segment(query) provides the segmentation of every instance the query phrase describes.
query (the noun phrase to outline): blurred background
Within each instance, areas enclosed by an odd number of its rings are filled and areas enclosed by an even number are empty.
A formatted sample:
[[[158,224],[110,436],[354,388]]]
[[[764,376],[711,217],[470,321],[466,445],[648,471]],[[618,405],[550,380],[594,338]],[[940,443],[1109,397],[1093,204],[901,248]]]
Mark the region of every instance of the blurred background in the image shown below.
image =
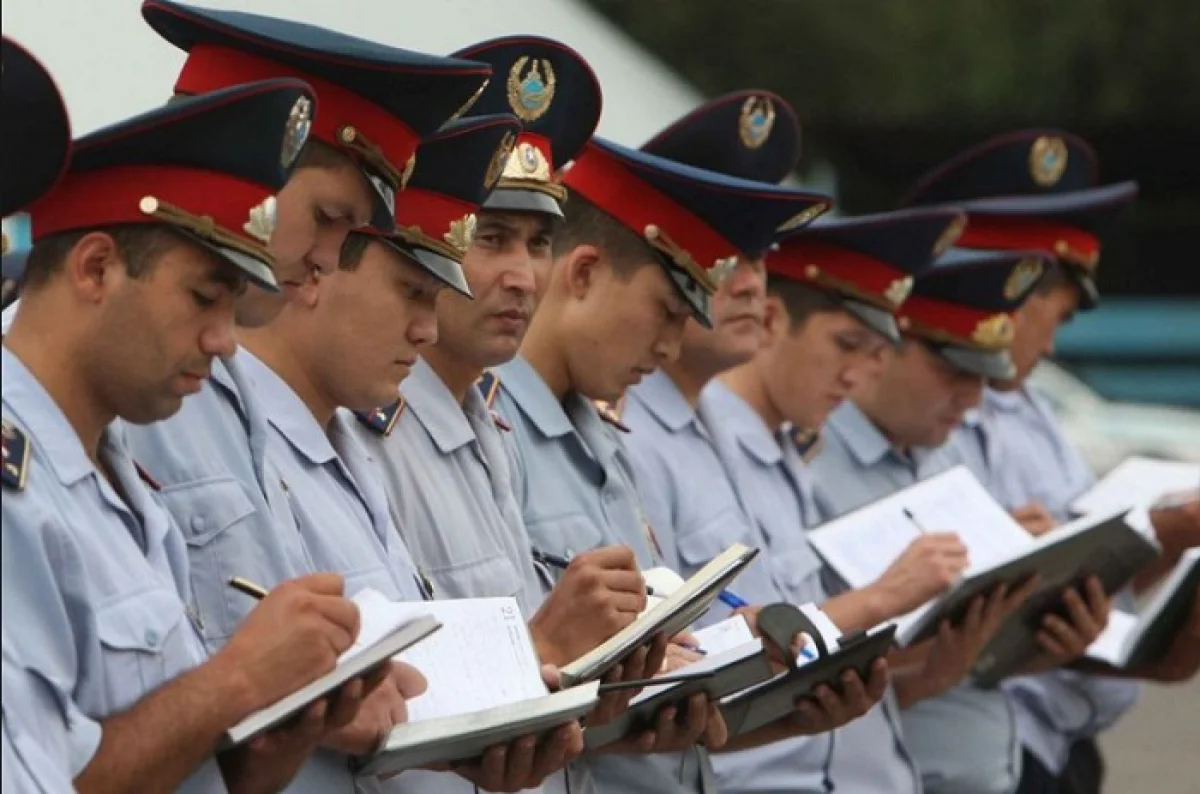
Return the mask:
[[[503,0],[199,0],[196,4],[287,16],[412,49],[444,53],[496,35],[534,33],[560,38],[587,56],[606,91],[600,133],[635,147],[707,97],[742,87],[774,90],[795,105],[805,129],[800,180],[837,197],[842,214],[888,210],[917,175],[958,151],[998,132],[1029,126],[1059,126],[1081,134],[1098,148],[1103,181],[1138,180],[1142,196],[1106,242],[1099,279],[1106,298],[1100,309],[1077,318],[1062,334],[1055,362],[1042,367],[1037,378],[1098,473],[1133,453],[1200,459],[1200,2],[1193,0]],[[7,0],[0,8],[4,34],[15,38],[44,60],[65,95],[77,136],[159,104],[168,96],[183,56],[152,33],[139,17],[139,0]],[[1111,767],[1107,791],[1115,794],[1196,794],[1200,789],[1200,757],[1196,752],[1200,681],[1180,688],[1148,688],[1140,706],[1102,738]]]

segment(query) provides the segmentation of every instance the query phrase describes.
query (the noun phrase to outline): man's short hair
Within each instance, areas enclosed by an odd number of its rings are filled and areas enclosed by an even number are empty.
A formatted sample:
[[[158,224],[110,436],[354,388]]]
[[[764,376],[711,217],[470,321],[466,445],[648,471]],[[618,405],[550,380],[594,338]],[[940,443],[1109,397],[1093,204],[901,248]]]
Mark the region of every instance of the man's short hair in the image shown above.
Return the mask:
[[[553,253],[556,258],[582,245],[592,245],[603,250],[619,276],[629,278],[644,265],[657,262],[657,255],[650,245],[627,227],[577,193],[572,191],[563,205],[564,218],[554,233],[553,244]]]
[[[1066,269],[1070,266],[1057,262],[1051,261],[1046,265],[1035,289],[1035,295],[1045,295],[1060,287],[1069,287],[1078,290],[1078,285]]]
[[[769,295],[778,298],[783,304],[788,314],[792,332],[798,332],[810,317],[820,312],[843,311],[843,307],[837,299],[826,290],[790,279],[782,278],[768,279],[767,291]]]
[[[149,274],[164,254],[184,240],[180,235],[159,225],[142,224],[97,227],[55,234],[35,243],[29,253],[21,282],[21,291],[35,290],[47,284],[62,268],[65,260],[73,248],[88,234],[99,232],[112,236],[130,278],[141,278]]]
[[[339,254],[338,269],[345,271],[355,271],[360,265],[367,248],[374,239],[369,235],[352,232],[347,235]]]

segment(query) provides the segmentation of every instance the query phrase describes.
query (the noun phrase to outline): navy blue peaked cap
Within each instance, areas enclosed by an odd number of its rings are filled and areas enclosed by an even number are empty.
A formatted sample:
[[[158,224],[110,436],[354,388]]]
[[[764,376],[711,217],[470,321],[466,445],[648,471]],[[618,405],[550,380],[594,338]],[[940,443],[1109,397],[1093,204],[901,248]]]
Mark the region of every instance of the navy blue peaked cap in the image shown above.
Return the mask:
[[[64,171],[69,154],[71,132],[66,108],[55,83],[44,67],[22,46],[5,37],[0,52],[0,96],[3,145],[0,149],[2,166],[0,174],[0,216],[7,216],[22,209],[50,189]]]
[[[470,297],[471,292],[461,268],[461,262],[472,240],[476,223],[476,213],[496,185],[520,128],[518,120],[509,114],[465,118],[452,122],[421,144],[415,169],[405,191],[398,198],[395,233],[383,235],[381,239],[412,258],[433,275],[460,293]]]
[[[781,97],[771,92],[746,90],[729,93],[701,105],[660,132],[642,146],[641,150],[682,163],[750,180],[778,183],[794,170],[800,158],[801,126],[794,109]]]
[[[440,128],[451,117],[466,110],[492,74],[485,64],[425,54],[381,44],[304,23],[243,12],[199,8],[167,0],[146,0],[141,9],[145,20],[165,39],[189,54],[174,87],[179,93],[197,94],[257,80],[285,77],[301,79],[313,86],[320,109],[313,121],[312,137],[349,154],[362,167],[379,195],[373,225],[388,229],[397,191],[401,191],[419,140]]]
[[[497,187],[485,205],[488,209],[537,212],[561,216],[560,203],[566,194],[557,177],[562,167],[577,157],[596,129],[602,109],[602,93],[598,80],[588,63],[577,51],[558,41],[536,36],[522,35],[499,38],[475,44],[453,53],[457,57],[485,62],[491,66],[495,75],[470,112],[480,114],[509,113],[520,119],[523,128]]]
[[[828,209],[832,202],[828,197],[765,183],[745,180],[685,165],[595,137],[565,176],[565,185],[643,238],[659,255],[659,259],[701,323],[709,324],[709,299],[720,280],[741,257],[759,257],[769,249],[777,232],[802,226]]]
[[[30,208],[35,242],[50,235],[92,227],[131,224],[164,224],[225,258],[263,288],[277,289],[268,247],[275,220],[275,194],[284,187],[307,134],[312,95],[307,85],[295,80],[271,80],[191,98],[156,109],[98,131],[75,141],[69,168],[56,188]]]

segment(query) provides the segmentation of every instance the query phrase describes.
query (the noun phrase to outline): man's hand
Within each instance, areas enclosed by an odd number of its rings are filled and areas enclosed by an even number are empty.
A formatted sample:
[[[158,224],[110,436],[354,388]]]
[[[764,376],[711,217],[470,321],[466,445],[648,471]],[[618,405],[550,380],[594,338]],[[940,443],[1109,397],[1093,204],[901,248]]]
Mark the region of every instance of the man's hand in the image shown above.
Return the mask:
[[[649,646],[641,647],[621,664],[617,665],[602,678],[605,683],[615,683],[625,681],[634,681],[650,677],[660,670],[665,658],[668,641],[663,635],[657,635]],[[610,722],[626,710],[631,699],[639,693],[640,689],[624,689],[607,692],[601,695],[597,707],[586,717],[587,725],[602,725]]]
[[[870,588],[876,589],[888,606],[885,611],[892,616],[904,614],[923,604],[952,586],[969,564],[967,548],[954,533],[929,533],[915,539]]]
[[[969,672],[980,654],[992,640],[1008,618],[1032,593],[1036,586],[1036,579],[1031,579],[1012,591],[1004,584],[997,586],[988,596],[976,596],[970,603],[966,614],[958,626],[952,626],[948,620],[942,620],[936,637],[927,641],[928,649],[920,666],[897,677],[897,695],[902,708],[906,708],[919,701],[942,694],[958,684]]]
[[[1191,611],[1187,621],[1173,639],[1169,648],[1162,658],[1151,663],[1143,670],[1134,671],[1139,677],[1162,683],[1180,683],[1192,679],[1200,670],[1200,587],[1197,587]]]
[[[1045,507],[1037,502],[1032,502],[1011,511],[1012,517],[1028,532],[1035,537],[1046,533],[1056,527],[1058,523]]]
[[[388,662],[369,676],[365,687],[366,693],[355,713],[351,714],[352,719],[324,738],[321,745],[351,756],[362,756],[373,753],[394,725],[407,721],[406,701],[416,697],[425,691],[427,683],[424,677],[416,668],[401,662]],[[339,701],[343,698],[339,692]]]
[[[336,574],[322,573],[294,579],[274,588],[247,617],[225,646],[208,663],[223,670],[223,679],[238,684],[236,694],[243,698],[244,711],[248,713],[272,704],[333,669],[340,654],[351,646],[359,631],[359,615],[356,605],[342,596],[344,580]]]
[[[540,659],[545,663],[565,665],[590,651],[630,624],[647,605],[646,586],[631,549],[623,546],[611,546],[580,554],[575,557],[530,622],[530,630]]]
[[[1064,591],[1063,598],[1068,614],[1069,621],[1050,613],[1042,618],[1042,626],[1037,635],[1037,640],[1045,654],[1032,665],[1035,670],[1050,669],[1073,661],[1082,656],[1107,625],[1111,602],[1098,578],[1093,575],[1085,581],[1082,597],[1074,587]]]
[[[456,773],[480,788],[492,792],[514,792],[539,786],[549,775],[560,769],[583,752],[582,727],[575,721],[558,728],[539,742],[537,736],[524,736],[510,743],[489,748],[478,761],[452,766]]]
[[[674,636],[667,646],[663,665],[656,674],[665,674],[677,671],[688,665],[702,660],[705,656],[698,651],[698,643],[694,636],[687,632]]]
[[[628,754],[651,754],[680,752],[688,749],[699,743],[713,750],[723,747],[728,739],[727,727],[716,703],[712,701],[703,693],[695,693],[681,704],[671,704],[663,707],[656,713],[653,727],[607,746],[601,752]]]

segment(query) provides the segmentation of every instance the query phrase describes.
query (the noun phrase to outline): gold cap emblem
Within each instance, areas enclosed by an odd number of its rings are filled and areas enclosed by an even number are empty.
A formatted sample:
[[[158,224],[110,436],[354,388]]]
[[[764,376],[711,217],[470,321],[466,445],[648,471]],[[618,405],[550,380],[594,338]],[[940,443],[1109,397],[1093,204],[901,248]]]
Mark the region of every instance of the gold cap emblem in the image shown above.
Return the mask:
[[[507,82],[507,92],[509,103],[515,115],[524,122],[532,122],[542,117],[551,105],[555,94],[556,78],[551,62],[547,59],[532,59],[528,56],[521,56],[514,64],[510,71]]]
[[[961,236],[967,225],[967,219],[960,215],[955,217],[938,238],[933,248],[933,253],[935,257],[940,256],[946,252],[950,247],[954,245]]]
[[[281,162],[284,168],[290,168],[299,156],[308,138],[312,124],[312,102],[306,97],[299,97],[290,112],[286,122],[285,133],[281,153]]]
[[[1043,267],[1040,261],[1036,259],[1028,258],[1020,261],[1012,270],[1005,283],[1003,291],[1004,297],[1012,302],[1025,293],[1042,275]]]
[[[972,334],[972,340],[984,347],[992,349],[1004,348],[1012,343],[1014,332],[1013,324],[1009,315],[1004,313],[994,315],[978,323]]]
[[[449,231],[443,235],[443,239],[454,249],[464,255],[471,246],[476,231],[477,219],[475,214],[471,213],[466,215],[459,219],[451,222]]]
[[[775,119],[775,110],[773,102],[769,97],[752,96],[747,98],[743,104],[739,120],[739,136],[743,145],[750,149],[758,149],[767,141],[771,133]]]
[[[1031,147],[1029,155],[1029,166],[1031,175],[1037,185],[1044,187],[1050,187],[1056,184],[1061,178],[1067,166],[1068,160],[1068,149],[1062,138],[1055,136],[1041,136],[1035,140]]]
[[[894,308],[900,307],[910,294],[913,286],[914,280],[912,276],[906,276],[892,281],[884,293],[884,296]]]
[[[264,244],[269,244],[274,230],[276,221],[277,203],[274,196],[270,196],[258,205],[251,209],[249,213],[249,219],[242,227],[248,234]]]

